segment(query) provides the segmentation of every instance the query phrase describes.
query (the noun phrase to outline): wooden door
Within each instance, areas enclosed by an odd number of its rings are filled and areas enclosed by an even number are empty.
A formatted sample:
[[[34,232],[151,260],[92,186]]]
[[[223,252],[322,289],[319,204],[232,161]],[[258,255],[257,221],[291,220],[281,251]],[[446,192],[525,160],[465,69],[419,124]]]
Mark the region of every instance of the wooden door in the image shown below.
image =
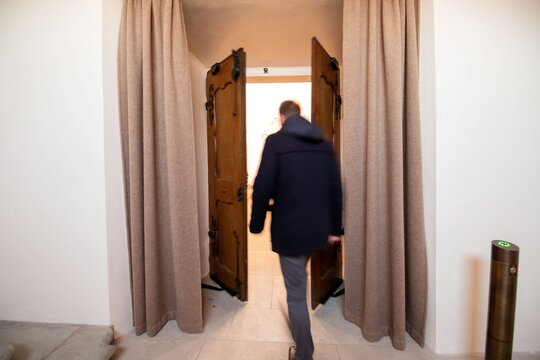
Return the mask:
[[[311,115],[312,121],[319,126],[328,140],[332,141],[339,167],[340,157],[340,121],[341,115],[340,74],[339,65],[336,59],[328,55],[316,38],[312,38],[312,111]],[[315,253],[311,259],[311,305],[314,310],[320,303],[324,304],[342,282],[340,277],[342,264],[341,243],[331,248]]]
[[[214,65],[207,73],[206,86],[207,101],[206,103],[207,115],[208,167],[209,201],[210,273],[210,277],[224,288],[232,295],[243,301],[247,301],[247,225],[246,192],[247,180],[246,157],[246,129],[245,74],[246,56],[243,49],[239,49],[221,62]]]

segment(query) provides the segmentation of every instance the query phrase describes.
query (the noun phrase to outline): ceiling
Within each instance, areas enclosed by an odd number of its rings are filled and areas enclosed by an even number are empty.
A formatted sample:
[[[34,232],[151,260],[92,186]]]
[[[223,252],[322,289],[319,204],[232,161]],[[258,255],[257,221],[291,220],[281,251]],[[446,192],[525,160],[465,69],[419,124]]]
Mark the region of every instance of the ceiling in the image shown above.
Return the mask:
[[[341,63],[342,25],[343,0],[182,0],[187,34],[189,51],[207,67],[227,57],[233,49],[243,48],[247,53],[247,67],[278,67],[311,66],[311,38],[315,36],[331,56],[336,57]]]

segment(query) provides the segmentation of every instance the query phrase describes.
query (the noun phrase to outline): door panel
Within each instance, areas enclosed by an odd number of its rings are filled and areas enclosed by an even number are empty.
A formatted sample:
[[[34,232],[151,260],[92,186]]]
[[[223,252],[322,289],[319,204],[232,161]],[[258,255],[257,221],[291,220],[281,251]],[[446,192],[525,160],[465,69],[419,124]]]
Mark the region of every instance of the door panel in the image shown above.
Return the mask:
[[[246,152],[245,69],[246,59],[244,49],[239,49],[220,63],[215,64],[208,72],[206,82],[207,104],[208,179],[209,193],[210,276],[231,294],[243,301],[247,300],[247,217],[245,193],[247,183]]]
[[[329,56],[316,38],[312,38],[312,121],[320,127],[325,137],[332,142],[339,167],[340,157],[340,120],[341,116],[340,77],[339,65],[336,59]],[[311,261],[311,305],[314,310],[320,303],[325,303],[326,301],[342,282],[340,277],[342,264],[341,243],[331,248],[313,254]]]

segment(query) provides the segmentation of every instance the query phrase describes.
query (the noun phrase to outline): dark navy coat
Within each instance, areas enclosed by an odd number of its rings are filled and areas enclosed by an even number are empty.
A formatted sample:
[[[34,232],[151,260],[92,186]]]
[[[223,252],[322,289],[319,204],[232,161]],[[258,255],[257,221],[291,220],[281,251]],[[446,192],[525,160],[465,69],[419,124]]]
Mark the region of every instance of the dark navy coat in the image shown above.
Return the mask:
[[[340,177],[331,143],[323,139],[322,133],[318,127],[297,114],[288,118],[280,131],[269,136],[266,140],[258,173],[254,183],[252,213],[249,228],[251,233],[259,233],[263,230],[266,212],[271,209],[272,213],[271,234],[273,251],[281,254],[292,255],[308,253],[328,247],[328,235],[342,235],[342,194]],[[273,206],[269,205],[272,198]]]

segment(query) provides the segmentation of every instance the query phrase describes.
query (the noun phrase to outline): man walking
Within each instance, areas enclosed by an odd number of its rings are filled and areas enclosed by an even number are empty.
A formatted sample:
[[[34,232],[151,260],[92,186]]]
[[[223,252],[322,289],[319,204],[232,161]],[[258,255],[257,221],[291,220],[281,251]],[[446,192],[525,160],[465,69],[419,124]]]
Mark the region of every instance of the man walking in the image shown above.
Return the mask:
[[[312,360],[314,350],[306,294],[306,265],[312,253],[339,242],[341,238],[341,228],[342,195],[340,177],[331,143],[325,140],[319,128],[300,116],[300,106],[292,101],[284,101],[279,108],[282,130],[267,137],[259,169],[254,185],[251,221],[249,226],[252,233],[260,233],[263,229],[267,210],[272,211],[271,235],[273,251],[279,254],[281,268],[286,288],[289,319],[292,335],[297,348],[291,347],[288,359],[303,360]]]

